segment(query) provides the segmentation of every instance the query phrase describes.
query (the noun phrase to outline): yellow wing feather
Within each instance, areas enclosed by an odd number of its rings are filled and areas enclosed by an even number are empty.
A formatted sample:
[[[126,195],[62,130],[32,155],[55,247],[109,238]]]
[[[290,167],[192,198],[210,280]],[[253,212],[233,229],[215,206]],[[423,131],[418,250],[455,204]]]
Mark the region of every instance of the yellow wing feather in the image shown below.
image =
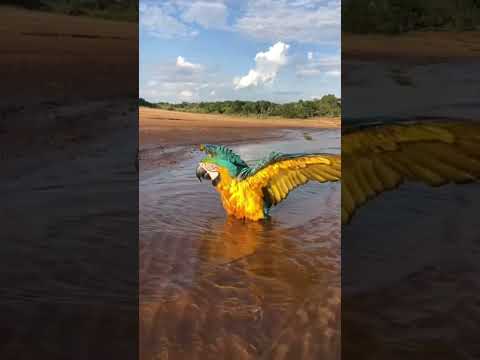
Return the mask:
[[[245,179],[251,189],[255,191],[262,189],[267,192],[272,201],[272,205],[276,205],[287,197],[290,192],[297,187],[304,184],[309,181],[327,182],[328,181],[338,181],[341,176],[341,159],[340,155],[323,154],[321,155],[308,155],[281,160],[268,165],[254,174]]]
[[[459,183],[474,181],[480,179],[480,123],[470,122],[436,122],[428,122],[388,125],[368,128],[342,135],[342,154],[344,165],[342,184],[342,223],[348,222],[357,208],[373,197],[387,190],[393,189],[405,181],[416,181],[425,183],[432,186],[437,186],[452,182]]]

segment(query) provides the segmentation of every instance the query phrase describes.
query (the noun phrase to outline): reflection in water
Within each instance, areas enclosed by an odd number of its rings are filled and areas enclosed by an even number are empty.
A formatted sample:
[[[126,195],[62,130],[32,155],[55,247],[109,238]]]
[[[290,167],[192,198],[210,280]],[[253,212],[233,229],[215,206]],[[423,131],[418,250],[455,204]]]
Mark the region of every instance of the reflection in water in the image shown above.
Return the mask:
[[[242,221],[226,217],[213,187],[200,185],[195,178],[194,171],[201,153],[170,170],[162,170],[157,176],[141,178],[140,201],[140,283],[141,288],[140,323],[140,347],[142,359],[238,359],[279,358],[292,359],[339,358],[340,323],[340,187],[338,183],[324,184],[309,184],[293,192],[284,204],[274,210],[274,219],[263,222]],[[325,131],[311,134],[316,141],[306,141],[295,133],[288,143],[275,142],[250,146],[240,146],[233,148],[247,160],[274,150],[288,152],[292,143],[306,151],[325,151],[325,147],[338,147],[339,140],[338,131]]]
[[[271,226],[271,221],[265,222],[244,222],[230,217],[226,219],[216,219],[210,224],[210,228],[201,235],[201,243],[200,256],[210,262],[222,264],[226,264],[243,259],[256,253],[260,244],[265,240],[265,234]]]

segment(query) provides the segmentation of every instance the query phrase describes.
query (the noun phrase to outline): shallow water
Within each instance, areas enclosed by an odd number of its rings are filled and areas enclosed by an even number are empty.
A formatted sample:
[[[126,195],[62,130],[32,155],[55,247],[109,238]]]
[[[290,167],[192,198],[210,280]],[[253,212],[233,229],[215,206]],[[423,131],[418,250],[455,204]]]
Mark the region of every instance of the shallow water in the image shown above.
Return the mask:
[[[142,359],[266,359],[275,358],[294,359],[339,358],[340,332],[340,183],[310,183],[292,192],[286,200],[272,211],[272,220],[268,222],[245,222],[229,218],[225,214],[216,191],[209,182],[199,183],[195,176],[196,165],[205,154],[196,151],[193,157],[174,166],[143,174],[140,178],[140,350]],[[271,151],[292,152],[321,152],[340,153],[340,132],[336,130],[309,132],[312,141],[305,140],[303,132],[290,131],[285,140],[231,146],[247,162],[260,159]]]

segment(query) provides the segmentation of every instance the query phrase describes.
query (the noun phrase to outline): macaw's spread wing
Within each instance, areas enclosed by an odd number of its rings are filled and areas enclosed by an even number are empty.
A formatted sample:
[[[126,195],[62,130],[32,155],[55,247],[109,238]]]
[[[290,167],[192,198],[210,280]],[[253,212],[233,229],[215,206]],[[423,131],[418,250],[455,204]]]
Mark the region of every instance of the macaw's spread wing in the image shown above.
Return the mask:
[[[372,127],[349,133],[342,134],[342,154],[344,165],[342,184],[342,223],[349,221],[356,208],[381,192],[394,188],[405,181],[416,181],[425,183],[432,186],[437,186],[452,182],[457,183],[471,182],[480,179],[480,123],[464,122],[430,122],[400,123]]]
[[[309,181],[327,182],[328,181],[338,181],[341,176],[341,159],[340,155],[326,154],[290,154],[272,153],[267,158],[259,162],[255,167],[243,169],[239,176],[243,181],[247,181],[252,188],[261,189],[266,196],[268,205],[276,205],[287,197],[290,191],[303,184]]]

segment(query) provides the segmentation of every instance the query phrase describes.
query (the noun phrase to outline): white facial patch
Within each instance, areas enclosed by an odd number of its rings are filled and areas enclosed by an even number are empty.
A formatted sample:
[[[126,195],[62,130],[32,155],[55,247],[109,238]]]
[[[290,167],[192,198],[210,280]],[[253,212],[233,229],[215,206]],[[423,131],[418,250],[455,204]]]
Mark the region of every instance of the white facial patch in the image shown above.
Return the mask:
[[[209,163],[201,163],[202,168],[207,172],[209,176],[212,181],[216,179],[219,175],[218,168],[215,164]]]

